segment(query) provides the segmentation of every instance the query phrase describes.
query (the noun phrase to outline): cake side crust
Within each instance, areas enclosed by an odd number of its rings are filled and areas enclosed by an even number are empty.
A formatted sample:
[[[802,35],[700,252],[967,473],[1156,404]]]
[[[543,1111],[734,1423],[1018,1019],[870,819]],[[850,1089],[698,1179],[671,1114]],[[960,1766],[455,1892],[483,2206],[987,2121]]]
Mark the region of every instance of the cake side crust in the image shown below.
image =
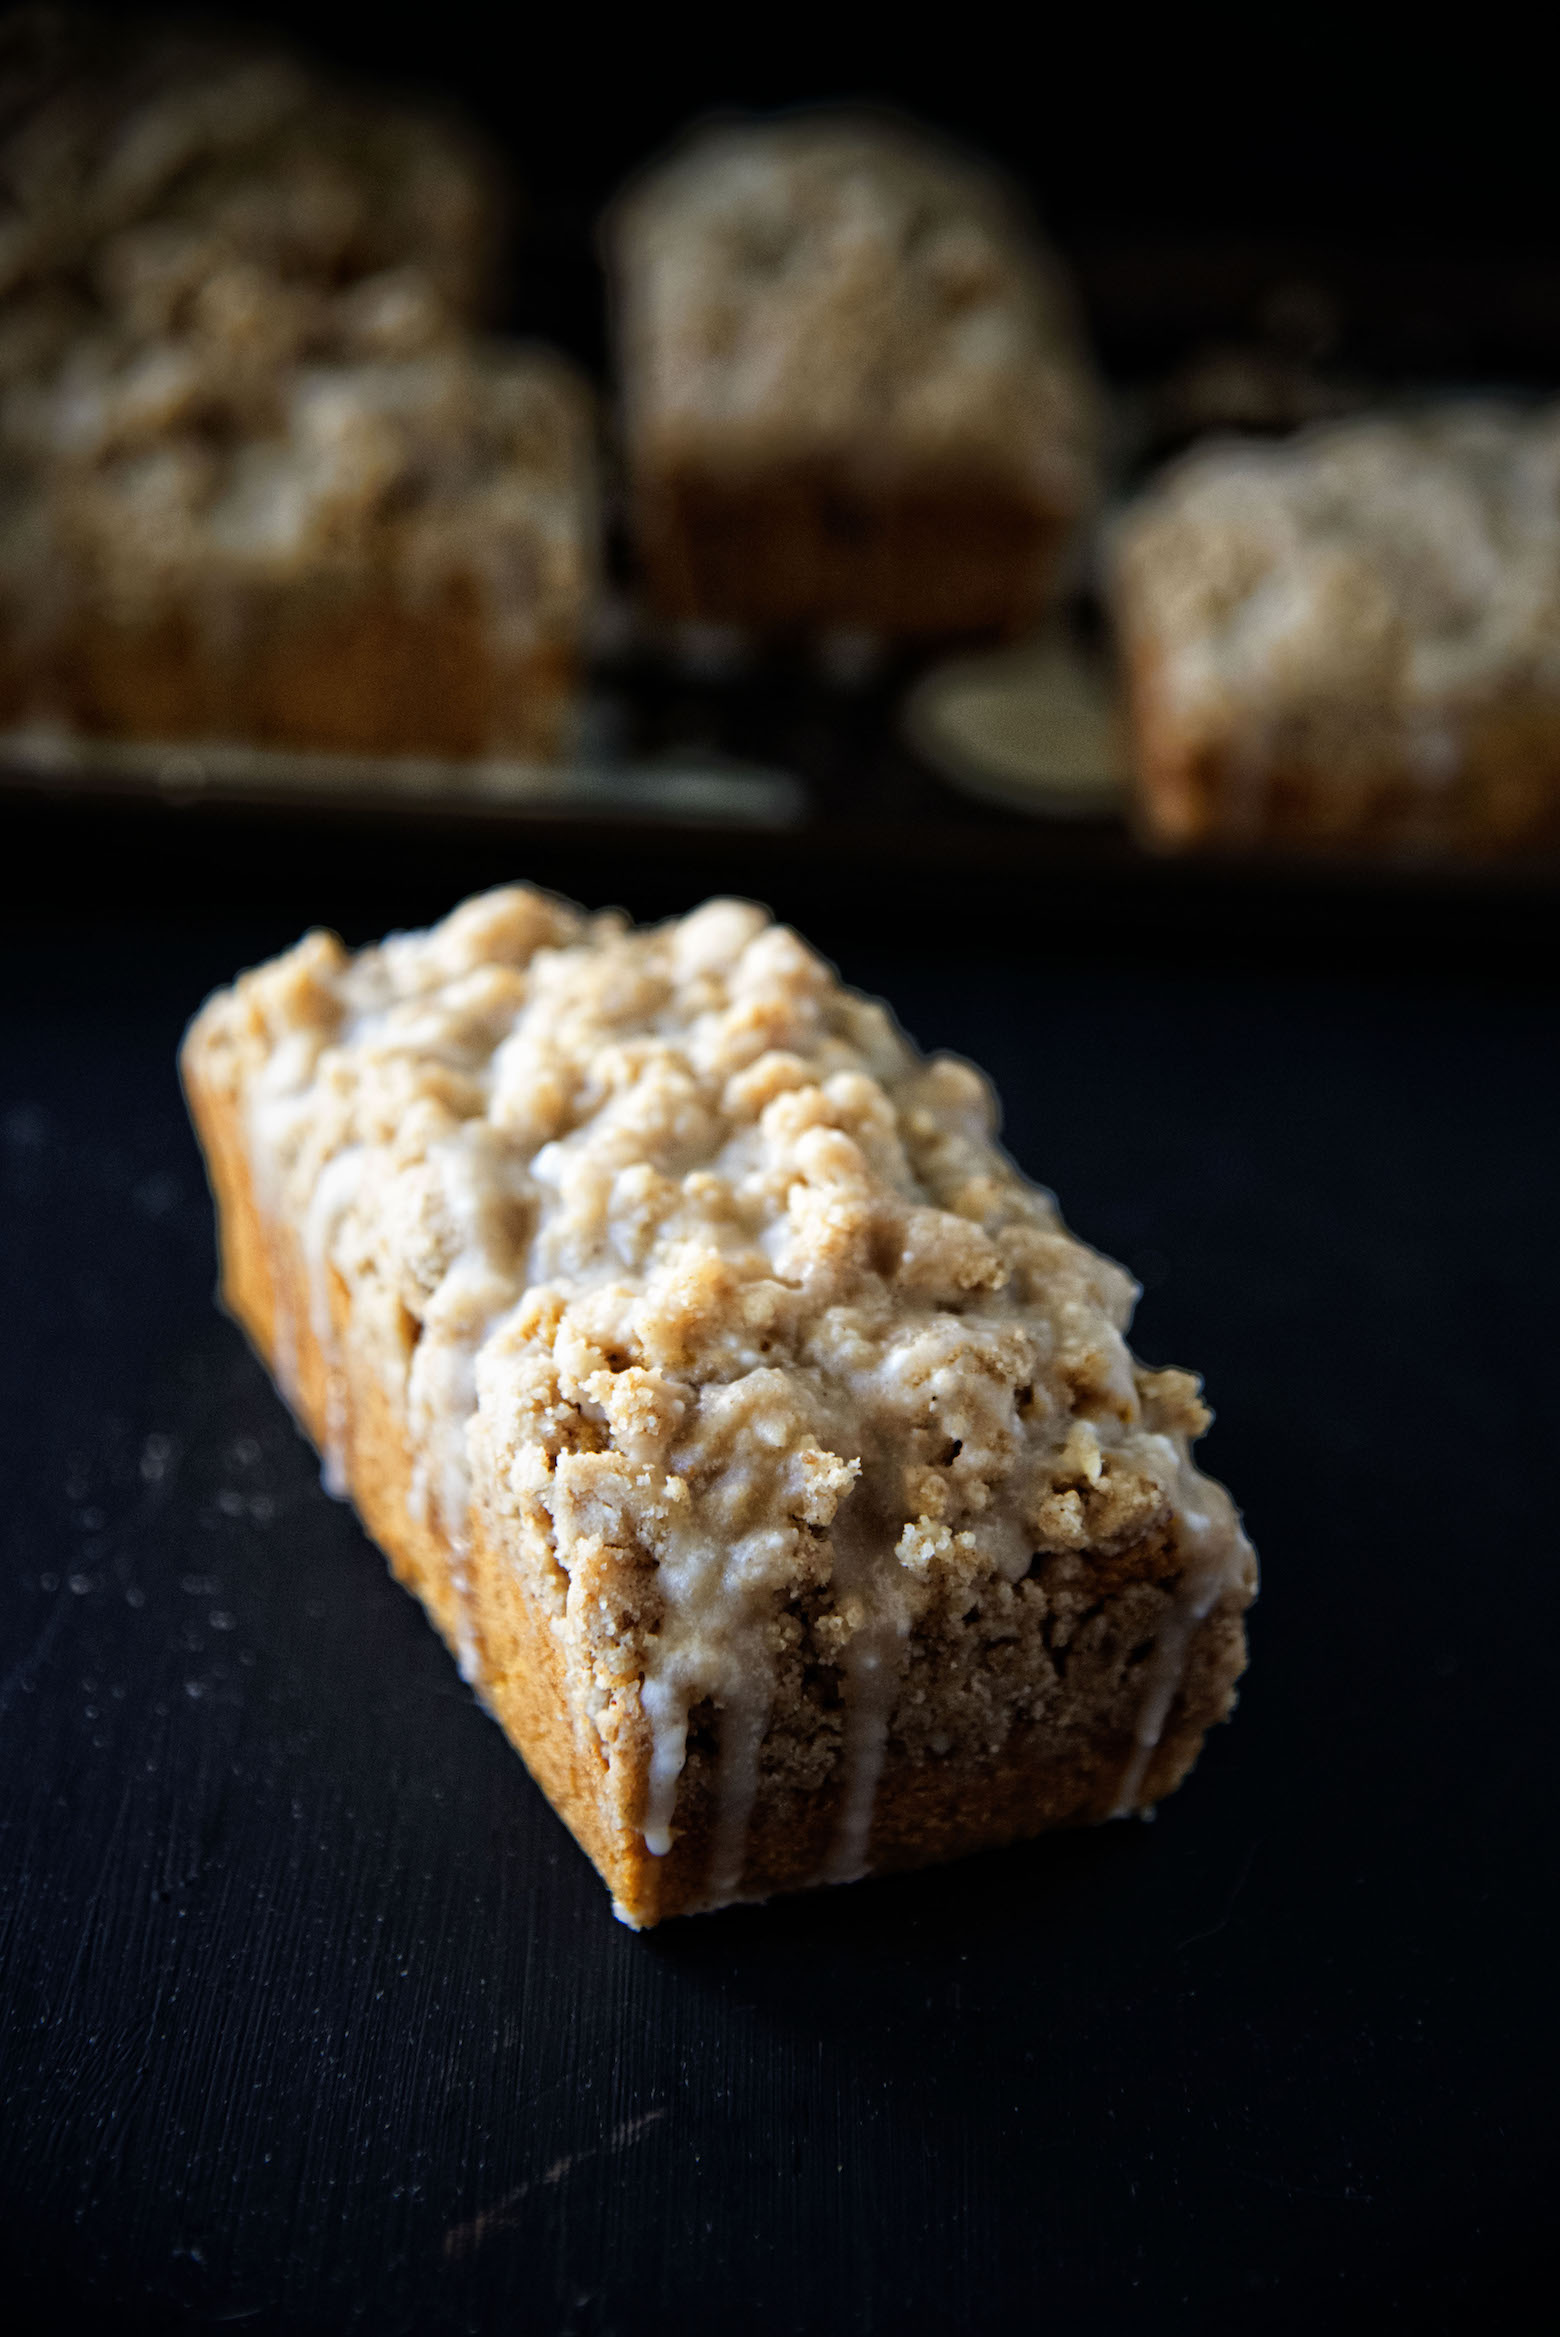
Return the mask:
[[[333,1272],[329,1287],[345,1401],[339,1434],[347,1488],[366,1529],[383,1552],[396,1579],[419,1600],[459,1665],[475,1627],[486,1702],[554,1808],[614,1891],[624,1865],[624,1844],[614,1839],[602,1806],[603,1759],[585,1756],[569,1721],[563,1660],[549,1630],[526,1602],[524,1643],[497,1667],[486,1660],[479,1614],[465,1608],[450,1545],[435,1521],[413,1514],[413,1465],[404,1425],[380,1378],[351,1339],[350,1294]],[[237,1099],[203,1073],[199,1025],[186,1043],[182,1064],[185,1088],[219,1207],[221,1297],[290,1401],[296,1420],[319,1452],[326,1450],[330,1370],[311,1320],[311,1295],[305,1262],[288,1228],[270,1223],[256,1196]],[[277,1326],[285,1319],[289,1334],[282,1342]]]
[[[637,467],[637,536],[652,598],[661,615],[677,621],[722,621],[764,632],[836,626],[910,638],[1021,632],[1042,616],[1074,526],[1074,513],[1019,495],[1010,481],[978,477],[877,482],[822,463],[781,464],[737,472],[684,459],[666,464],[647,451]]]
[[[544,760],[557,753],[574,700],[578,656],[571,642],[499,647],[469,591],[452,590],[427,607],[409,608],[383,589],[315,581],[303,589],[259,587],[246,593],[237,643],[214,644],[194,607],[186,605],[138,618],[85,608],[62,626],[39,658],[30,640],[9,656],[0,643],[0,723],[59,722],[84,735],[172,741],[223,741],[307,753],[464,758],[503,754]]]

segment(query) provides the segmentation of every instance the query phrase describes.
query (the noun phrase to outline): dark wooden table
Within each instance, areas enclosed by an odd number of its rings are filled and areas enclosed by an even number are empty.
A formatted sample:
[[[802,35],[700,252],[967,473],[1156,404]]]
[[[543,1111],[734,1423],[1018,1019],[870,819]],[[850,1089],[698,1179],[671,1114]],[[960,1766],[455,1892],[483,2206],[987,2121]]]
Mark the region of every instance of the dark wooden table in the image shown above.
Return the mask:
[[[41,2326],[443,2332],[1170,2330],[1515,2327],[1524,2283],[1548,2263],[1556,2048],[1550,1917],[1556,1767],[1554,1465],[1556,1034],[1552,896],[1542,888],[1156,871],[1110,834],[1022,844],[996,814],[846,821],[783,837],[268,814],[252,806],[156,807],[16,794],[2,808],[5,1548],[0,1618],[0,2294]],[[209,986],[321,919],[361,937],[528,870],[587,899],[668,910],[715,886],[767,892],[927,1042],[979,1057],[999,1079],[1016,1157],[1144,1281],[1140,1348],[1203,1368],[1220,1417],[1207,1452],[1245,1506],[1266,1570],[1242,1708],[1160,1819],[636,1937],[614,1924],[602,1889],[303,1446],[239,1335],[213,1308],[212,1216],[172,1068],[180,1027]]]

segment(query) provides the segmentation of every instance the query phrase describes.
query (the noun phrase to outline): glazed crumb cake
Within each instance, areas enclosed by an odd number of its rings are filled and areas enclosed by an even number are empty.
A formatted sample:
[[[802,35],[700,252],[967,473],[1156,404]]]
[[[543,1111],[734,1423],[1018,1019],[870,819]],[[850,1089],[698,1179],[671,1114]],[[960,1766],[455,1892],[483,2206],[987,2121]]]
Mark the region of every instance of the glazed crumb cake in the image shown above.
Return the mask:
[[[1058,1826],[1147,1809],[1178,1784],[1233,1701],[1256,1565],[1229,1498],[1188,1457],[1208,1418],[1190,1373],[1141,1368],[1123,1340],[1135,1292],[1126,1274],[1076,1240],[997,1146],[992,1091],[966,1063],[917,1053],[882,1007],[849,990],[795,934],[734,900],[646,930],[516,886],[468,902],[441,925],[352,955],[321,931],[210,1000],[188,1033],[182,1067],[220,1208],[224,1292],[345,1491],[635,1925],[798,1887],[946,1859]]]
[[[35,9],[0,27],[0,723],[133,738],[203,739],[360,754],[551,754],[565,731],[595,560],[594,410],[584,385],[558,356],[476,333],[499,230],[494,171],[463,133],[434,118],[337,86],[281,50],[237,36]]]
[[[1026,630],[1055,591],[1063,556],[1095,489],[1098,396],[1060,264],[1030,229],[993,173],[907,123],[826,111],[704,129],[621,199],[608,221],[634,513],[651,592],[665,615],[774,633],[851,628],[889,637]]]
[[[1335,424],[1281,445],[1233,441],[1194,453],[1151,489],[1121,523],[1115,567],[1144,826],[1167,846],[1260,843],[1488,852],[1560,843],[1560,409],[1470,405]]]
[[[592,420],[587,397],[562,359],[494,344],[435,348],[404,358],[296,366],[273,380],[266,426],[242,424],[217,377],[189,404],[185,379],[155,411],[143,359],[114,355],[67,405],[51,389],[36,405],[30,463],[0,496],[0,718],[110,737],[234,740],[269,747],[384,755],[551,755],[565,733],[595,570]]]

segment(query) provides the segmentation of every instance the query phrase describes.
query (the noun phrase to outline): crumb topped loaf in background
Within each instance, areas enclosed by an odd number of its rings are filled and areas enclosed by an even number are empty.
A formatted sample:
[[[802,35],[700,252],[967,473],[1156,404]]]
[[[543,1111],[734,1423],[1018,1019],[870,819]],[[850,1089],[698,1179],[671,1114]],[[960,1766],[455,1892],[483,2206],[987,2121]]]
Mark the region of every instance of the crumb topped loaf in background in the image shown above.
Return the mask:
[[[236,38],[37,12],[11,27],[0,170],[0,721],[93,734],[391,754],[551,753],[559,742],[595,574],[597,525],[593,404],[561,357],[476,335],[499,227],[492,166],[445,122],[333,85],[285,53]]]
[[[1151,836],[1167,844],[1262,841],[1497,849],[1560,838],[1560,407],[1527,412],[1473,405],[1407,419],[1374,418],[1333,425],[1283,445],[1230,442],[1186,457],[1122,521],[1116,548],[1116,599],[1125,652],[1144,820]]]
[[[1023,630],[1046,604],[1067,539],[1093,496],[1097,399],[1063,276],[988,171],[904,123],[826,113],[706,129],[621,198],[607,225],[637,531],[652,591],[665,613],[772,630],[852,626],[891,635]]]
[[[188,378],[154,382],[144,353],[111,358],[70,407],[46,394],[31,416],[37,463],[14,477],[0,565],[0,711],[12,721],[53,721],[88,734],[227,739],[266,746],[391,755],[551,754],[567,716],[596,569],[597,508],[592,404],[568,365],[546,352],[475,343],[443,345],[416,357],[298,366],[273,380],[269,426],[212,433],[220,390],[190,399]]]
[[[182,1067],[220,1208],[224,1292],[401,1579],[415,1591],[632,1923],[959,1853],[1148,1806],[1176,1786],[1233,1698],[1256,1567],[1227,1494],[1193,1469],[1188,1447],[1208,1421],[1192,1376],[1138,1366],[1123,1340],[1135,1290],[1123,1272],[1078,1242],[997,1147],[991,1090],[967,1064],[919,1055],[881,1007],[848,990],[794,934],[738,901],[640,931],[517,886],[471,901],[440,926],[352,956],[323,932],[211,999],[188,1033]]]

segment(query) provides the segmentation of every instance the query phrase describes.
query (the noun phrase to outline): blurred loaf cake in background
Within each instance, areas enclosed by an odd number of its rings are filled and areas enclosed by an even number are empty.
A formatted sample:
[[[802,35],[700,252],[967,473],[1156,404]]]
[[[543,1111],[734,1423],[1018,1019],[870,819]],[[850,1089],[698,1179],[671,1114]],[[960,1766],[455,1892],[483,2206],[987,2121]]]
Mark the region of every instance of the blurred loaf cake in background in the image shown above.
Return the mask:
[[[481,152],[444,121],[330,86],[287,55],[218,33],[168,31],[38,11],[7,28],[0,138],[0,721],[97,733],[430,755],[550,751],[565,713],[596,553],[593,423],[587,394],[558,357],[476,338],[501,231],[497,176]]]
[[[224,738],[283,748],[453,756],[551,753],[571,697],[578,637],[593,573],[594,498],[590,406],[567,367],[545,354],[454,343],[402,360],[296,366],[278,378],[270,428],[210,430],[211,402],[197,419],[151,403],[146,382],[164,353],[140,352],[94,389],[91,437],[62,448],[43,438],[44,461],[16,483],[0,543],[0,707],[13,723],[51,721],[88,733],[161,739]],[[67,410],[45,397],[40,425],[80,425],[86,397]]]
[[[318,348],[332,340],[333,297],[394,268],[407,289],[451,318],[472,321],[485,307],[502,230],[502,176],[465,131],[439,117],[332,85],[283,49],[209,24],[168,24],[50,8],[19,10],[0,29],[0,289],[6,304],[4,369],[62,354],[81,330],[113,320],[148,337],[166,331],[230,270],[254,270],[296,295],[295,338]]]
[[[637,539],[654,603],[670,618],[729,621],[763,633],[848,628],[906,637],[1023,631],[1047,605],[1071,534],[1094,496],[1096,393],[1062,274],[989,172],[898,121],[819,113],[773,122],[707,127],[620,198],[606,225]]]
[[[1210,1418],[1191,1373],[1142,1368],[1124,1343],[1136,1285],[1065,1230],[1050,1195],[1026,1183],[997,1145],[995,1097],[970,1064],[921,1055],[881,1006],[846,988],[798,936],[749,903],[716,900],[675,922],[636,929],[518,885],[472,899],[438,926],[353,955],[322,931],[209,1001],[186,1036],[182,1072],[219,1203],[224,1293],[324,1457],[328,1483],[347,1493],[634,1924],[946,1858],[1151,1807],[1178,1786],[1234,1700],[1256,1563],[1230,1498],[1190,1457]]]
[[[1369,417],[1329,426],[1282,445],[1228,442],[1194,452],[1151,488],[1120,524],[1114,555],[1115,594],[1129,691],[1142,824],[1163,845],[1281,843],[1487,851],[1560,838],[1560,410],[1468,405],[1409,417]]]

